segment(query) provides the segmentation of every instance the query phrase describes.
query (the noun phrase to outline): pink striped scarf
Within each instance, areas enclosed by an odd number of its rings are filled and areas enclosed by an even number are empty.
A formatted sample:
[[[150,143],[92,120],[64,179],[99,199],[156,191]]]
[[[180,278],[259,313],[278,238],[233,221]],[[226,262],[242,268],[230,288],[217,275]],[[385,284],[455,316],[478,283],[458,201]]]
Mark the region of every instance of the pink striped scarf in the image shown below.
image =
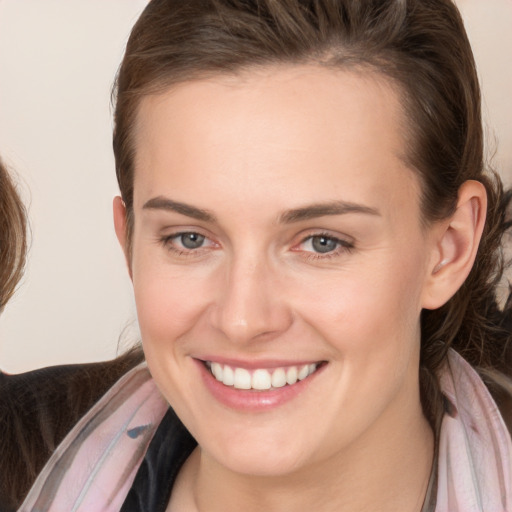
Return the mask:
[[[118,512],[130,488],[152,437],[167,409],[168,405],[160,394],[143,363],[122,377],[75,427],[57,449],[39,476],[18,512]],[[512,512],[512,441],[496,405],[479,376],[460,356],[450,350],[447,363],[440,376],[441,387],[450,404],[450,410],[443,420],[439,442],[438,479],[436,512]]]

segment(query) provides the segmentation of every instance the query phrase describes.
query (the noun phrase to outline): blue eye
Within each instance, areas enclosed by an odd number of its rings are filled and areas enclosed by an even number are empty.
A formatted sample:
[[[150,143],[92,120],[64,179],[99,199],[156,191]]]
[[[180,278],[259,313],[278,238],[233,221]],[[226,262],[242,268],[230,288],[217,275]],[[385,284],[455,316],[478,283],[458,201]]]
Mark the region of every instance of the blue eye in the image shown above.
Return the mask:
[[[320,256],[325,255],[327,256],[341,254],[354,248],[353,243],[327,234],[318,234],[309,236],[302,241],[300,245],[300,250],[310,254]]]
[[[337,249],[339,244],[339,240],[331,237],[324,236],[323,234],[319,236],[315,236],[311,237],[311,245],[314,251],[318,253],[326,253],[331,252]]]
[[[191,231],[189,232],[180,232],[160,238],[160,243],[168,250],[181,256],[197,254],[203,249],[212,248],[216,247],[216,244],[206,236],[196,232]]]
[[[205,240],[205,236],[192,232],[187,233],[181,233],[174,238],[180,241],[178,242],[185,248],[190,250],[197,249],[203,246]]]

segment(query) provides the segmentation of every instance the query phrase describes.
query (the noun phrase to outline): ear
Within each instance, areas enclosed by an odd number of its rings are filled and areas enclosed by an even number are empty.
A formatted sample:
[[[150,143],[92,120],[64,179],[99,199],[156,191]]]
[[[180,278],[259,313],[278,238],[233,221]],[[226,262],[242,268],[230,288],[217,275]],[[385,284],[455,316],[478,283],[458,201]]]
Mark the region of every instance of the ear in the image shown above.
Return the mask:
[[[113,213],[115,232],[124,254],[130,278],[132,279],[131,259],[128,248],[127,233],[126,229],[127,225],[127,213],[125,204],[120,196],[116,196],[113,201]]]
[[[437,223],[432,230],[434,246],[428,269],[427,280],[423,296],[423,307],[427,309],[437,309],[447,302],[457,291],[462,285],[469,274],[474,263],[485,222],[487,206],[487,196],[485,188],[480,182],[469,180],[464,183],[459,190],[457,206],[455,211],[449,219]]]

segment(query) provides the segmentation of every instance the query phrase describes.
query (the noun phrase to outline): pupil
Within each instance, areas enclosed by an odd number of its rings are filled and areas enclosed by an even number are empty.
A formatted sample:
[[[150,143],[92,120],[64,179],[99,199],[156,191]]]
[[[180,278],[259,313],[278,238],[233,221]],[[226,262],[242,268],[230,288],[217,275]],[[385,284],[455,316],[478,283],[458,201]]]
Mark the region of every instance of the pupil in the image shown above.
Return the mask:
[[[313,237],[312,244],[315,251],[319,253],[325,253],[330,252],[336,249],[337,244],[335,240],[331,238],[323,236],[319,236],[317,237]]]
[[[195,249],[201,247],[204,241],[205,237],[199,234],[195,233],[187,233],[182,235],[181,236],[181,242],[184,247],[188,249]]]

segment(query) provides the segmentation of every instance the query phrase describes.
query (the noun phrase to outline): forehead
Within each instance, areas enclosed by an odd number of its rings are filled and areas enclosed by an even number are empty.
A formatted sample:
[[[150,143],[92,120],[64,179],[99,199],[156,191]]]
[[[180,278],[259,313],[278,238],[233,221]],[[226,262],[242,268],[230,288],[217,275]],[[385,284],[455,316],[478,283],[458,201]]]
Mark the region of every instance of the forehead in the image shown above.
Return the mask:
[[[296,190],[297,194],[324,195],[327,188],[334,194],[362,194],[364,190],[387,189],[392,196],[396,189],[389,188],[390,180],[413,182],[413,174],[405,165],[405,118],[398,93],[388,80],[376,73],[344,71],[315,66],[279,66],[248,70],[238,75],[222,76],[178,84],[162,94],[144,98],[140,104],[135,131],[135,200],[176,190],[193,183],[207,185],[222,194],[228,181],[233,192],[233,179],[238,181],[237,195],[251,197],[251,190],[260,187],[274,188],[282,192],[292,184],[297,187],[302,183],[302,190]],[[305,201],[317,200],[317,197],[304,197]],[[351,197],[359,201],[365,197]]]

